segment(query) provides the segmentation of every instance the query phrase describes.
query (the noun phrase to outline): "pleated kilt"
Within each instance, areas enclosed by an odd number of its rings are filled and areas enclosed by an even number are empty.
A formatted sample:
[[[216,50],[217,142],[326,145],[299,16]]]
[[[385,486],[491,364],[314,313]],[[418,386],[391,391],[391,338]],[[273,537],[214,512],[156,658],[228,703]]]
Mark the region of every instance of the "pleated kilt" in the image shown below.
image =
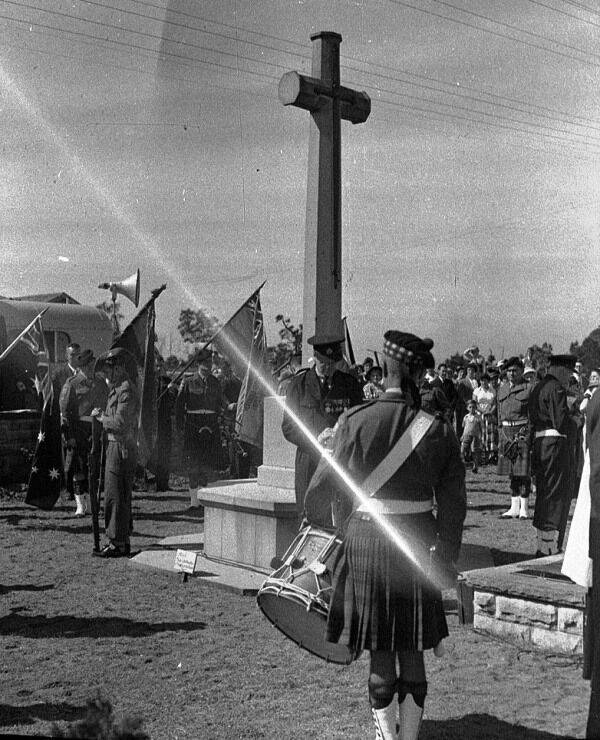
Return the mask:
[[[518,426],[505,426],[499,425],[499,432],[498,457],[497,474],[500,475],[522,477],[530,477],[531,473],[530,456],[529,444],[527,439],[520,440],[518,444],[519,456],[513,461],[504,456],[504,452],[516,436],[520,433],[524,433],[526,429],[526,425]]]
[[[347,533],[338,551],[333,565],[332,590],[326,636],[328,641],[347,645],[357,657],[363,649],[370,650],[398,651],[402,650],[419,651],[433,648],[449,634],[440,591],[429,583],[423,574],[377,524],[359,513],[355,513],[350,521]],[[429,562],[429,547],[435,540],[435,521],[431,512],[411,515],[387,516],[388,520],[408,541],[413,552],[426,570]]]

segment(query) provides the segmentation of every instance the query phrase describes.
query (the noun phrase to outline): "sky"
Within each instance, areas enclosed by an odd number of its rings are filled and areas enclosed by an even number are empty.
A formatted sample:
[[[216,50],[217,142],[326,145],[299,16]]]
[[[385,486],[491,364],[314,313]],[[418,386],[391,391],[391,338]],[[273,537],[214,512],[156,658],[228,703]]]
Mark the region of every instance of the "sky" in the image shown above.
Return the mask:
[[[0,296],[65,291],[82,303],[96,304],[109,297],[97,284],[122,280],[140,268],[142,302],[164,282],[168,288],[157,301],[157,328],[163,351],[185,352],[176,328],[181,308],[201,308],[225,321],[264,280],[261,296],[268,343],[277,342],[277,313],[301,324],[309,112],[280,104],[276,93],[280,77],[289,70],[311,74],[311,34],[329,30],[341,33],[341,81],[371,96],[372,112],[365,124],[342,123],[342,306],[358,358],[381,345],[383,332],[391,327],[433,338],[437,361],[473,345],[505,357],[546,341],[559,353],[600,325],[598,289],[600,201],[600,9],[576,0],[205,0],[0,0],[1,251]],[[121,302],[127,321],[136,313],[125,297]]]

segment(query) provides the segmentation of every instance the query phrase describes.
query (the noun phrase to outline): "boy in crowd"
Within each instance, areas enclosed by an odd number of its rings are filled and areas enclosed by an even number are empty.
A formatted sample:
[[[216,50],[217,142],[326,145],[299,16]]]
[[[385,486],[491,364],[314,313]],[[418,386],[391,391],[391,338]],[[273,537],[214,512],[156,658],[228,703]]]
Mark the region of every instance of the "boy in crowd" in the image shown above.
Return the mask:
[[[477,410],[477,403],[474,399],[467,402],[467,413],[464,418],[463,423],[463,432],[461,438],[461,450],[464,462],[472,462],[472,472],[477,473],[480,462],[481,444],[483,433],[483,423],[481,415]]]

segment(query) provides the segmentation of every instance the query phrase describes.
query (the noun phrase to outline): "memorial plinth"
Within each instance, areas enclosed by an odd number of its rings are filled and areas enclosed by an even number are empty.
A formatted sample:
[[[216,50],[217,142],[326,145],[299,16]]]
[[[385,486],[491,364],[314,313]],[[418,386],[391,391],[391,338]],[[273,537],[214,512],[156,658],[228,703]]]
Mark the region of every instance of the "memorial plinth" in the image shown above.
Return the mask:
[[[586,602],[586,590],[560,574],[563,554],[496,567],[474,570],[463,573],[465,581],[471,589],[473,612],[473,628],[520,645],[524,644],[541,650],[567,654],[581,654],[583,650],[584,632],[583,628]]]
[[[270,563],[273,557],[282,554],[292,541],[298,530],[298,519],[294,489],[294,469],[295,447],[284,439],[281,430],[282,408],[277,398],[265,398],[264,411],[263,463],[259,468],[257,479],[218,482],[198,491],[198,501],[204,508],[204,552],[207,557],[246,567],[258,568],[270,573]]]

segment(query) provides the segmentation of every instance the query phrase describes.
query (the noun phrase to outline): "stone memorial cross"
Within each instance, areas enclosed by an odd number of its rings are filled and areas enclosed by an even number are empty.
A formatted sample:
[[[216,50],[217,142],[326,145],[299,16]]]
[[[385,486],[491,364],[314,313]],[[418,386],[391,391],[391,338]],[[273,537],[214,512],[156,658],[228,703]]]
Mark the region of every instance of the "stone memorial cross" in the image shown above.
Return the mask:
[[[366,92],[358,92],[340,85],[339,47],[343,37],[332,32],[321,32],[311,36],[313,47],[311,78],[292,71],[284,74],[279,83],[279,99],[285,105],[293,105],[311,111],[309,146],[305,246],[303,309],[303,364],[308,358],[307,339],[314,334],[321,336],[343,336],[341,313],[342,282],[341,277],[341,119],[348,120],[354,124],[365,122],[370,114],[371,102]]]

